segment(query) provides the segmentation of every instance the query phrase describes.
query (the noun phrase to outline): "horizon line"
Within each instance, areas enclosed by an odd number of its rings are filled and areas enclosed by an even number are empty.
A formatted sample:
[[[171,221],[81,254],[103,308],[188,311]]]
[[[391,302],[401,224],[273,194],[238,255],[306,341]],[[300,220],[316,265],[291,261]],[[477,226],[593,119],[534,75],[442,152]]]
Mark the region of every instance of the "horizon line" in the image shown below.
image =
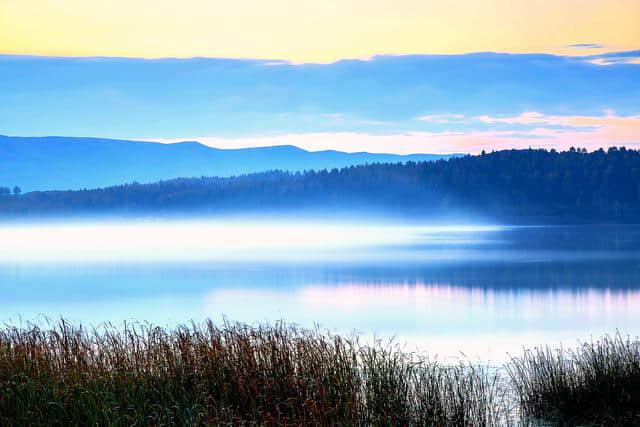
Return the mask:
[[[137,56],[115,55],[57,55],[33,53],[22,53],[0,52],[0,57],[10,58],[59,59],[98,59],[154,61],[169,60],[220,60],[253,61],[265,62],[284,65],[329,65],[338,63],[355,61],[362,62],[368,62],[380,58],[395,57],[399,58],[416,57],[447,57],[481,55],[530,56],[562,57],[580,59],[589,59],[626,54],[640,54],[640,47],[632,49],[616,50],[609,50],[605,52],[587,54],[579,53],[574,54],[564,53],[551,53],[542,51],[520,52],[490,50],[470,51],[455,53],[379,53],[363,56],[345,57],[328,61],[297,61],[273,57],[225,56],[205,56],[201,55],[187,56]]]
[[[468,155],[475,156],[479,155],[483,152],[488,153],[504,151],[517,151],[538,150],[564,152],[571,151],[571,148],[578,150],[585,150],[589,153],[595,152],[600,150],[607,151],[612,148],[640,151],[640,147],[635,147],[636,144],[624,145],[617,145],[601,146],[597,148],[589,148],[576,145],[569,148],[559,148],[529,145],[529,147],[493,148],[486,148],[476,153],[460,151],[442,152],[419,152],[405,153],[383,152],[361,150],[359,151],[350,151],[334,149],[324,149],[314,150],[302,147],[295,144],[287,144],[261,145],[241,147],[222,147],[210,145],[196,139],[183,139],[163,141],[155,138],[137,138],[127,139],[107,137],[93,136],[33,135],[28,136],[20,135],[10,135],[0,134],[0,138],[18,138],[22,139],[41,138],[58,138],[81,139],[101,140],[121,142],[157,144],[164,145],[170,145],[194,143],[207,148],[225,151],[236,151],[258,149],[281,148],[293,148],[310,153],[334,152],[348,154],[362,154],[385,155],[404,157],[425,155],[446,156],[463,156]]]

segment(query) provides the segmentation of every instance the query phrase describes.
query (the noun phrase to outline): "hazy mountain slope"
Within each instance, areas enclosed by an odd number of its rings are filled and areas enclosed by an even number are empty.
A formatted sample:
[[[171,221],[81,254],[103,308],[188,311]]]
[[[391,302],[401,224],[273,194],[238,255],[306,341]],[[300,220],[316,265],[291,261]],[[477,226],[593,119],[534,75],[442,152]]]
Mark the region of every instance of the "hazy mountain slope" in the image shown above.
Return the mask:
[[[406,156],[364,153],[347,153],[334,151],[309,152],[293,146],[281,146],[227,150],[216,149],[194,142],[172,144],[91,138],[59,137],[14,137],[0,136],[0,186],[20,186],[23,191],[62,189],[96,188],[136,181],[142,183],[181,177],[226,176],[277,169],[295,171],[313,169],[334,168],[374,162],[401,162],[411,160],[433,160],[449,156],[431,155],[427,154]]]
[[[151,184],[122,185],[96,190],[36,192],[19,195],[0,193],[0,218],[74,215],[79,216],[144,216],[241,214],[262,215],[316,215],[337,217],[362,216],[395,216],[425,220],[446,218],[489,219],[495,223],[571,223],[582,222],[637,223],[640,216],[640,152],[622,147],[588,153],[582,149],[563,152],[540,150],[509,150],[474,156],[463,156],[446,161],[374,164],[317,172],[313,171],[297,174],[279,171],[264,172],[228,178],[211,177],[174,179]]]

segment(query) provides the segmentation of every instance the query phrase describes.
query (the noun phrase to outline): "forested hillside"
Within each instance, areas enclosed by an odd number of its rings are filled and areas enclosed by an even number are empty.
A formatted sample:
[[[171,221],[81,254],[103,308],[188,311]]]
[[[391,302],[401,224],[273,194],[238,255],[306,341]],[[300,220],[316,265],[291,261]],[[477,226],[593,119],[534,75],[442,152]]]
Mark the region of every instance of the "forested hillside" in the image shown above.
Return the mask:
[[[326,212],[360,209],[378,213],[395,213],[421,217],[446,215],[451,212],[475,214],[512,220],[553,219],[561,221],[612,222],[632,222],[640,219],[640,151],[612,148],[589,153],[581,149],[560,152],[541,150],[514,150],[428,162],[409,162],[405,164],[375,164],[300,173],[274,171],[227,178],[206,177],[177,179],[150,184],[128,184],[100,189],[77,191],[32,192],[20,195],[6,189],[0,197],[0,213],[6,216],[65,214],[155,214],[251,212],[268,212],[315,210]]]
[[[453,156],[428,154],[400,155],[359,152],[349,153],[331,150],[310,152],[293,146],[277,146],[231,149],[217,149],[194,142],[167,144],[148,142],[92,138],[60,137],[9,137],[0,135],[0,184],[9,187],[19,186],[23,191],[74,190],[111,186],[134,181],[146,183],[189,176],[215,176],[226,177],[277,169],[293,171],[342,167],[377,162],[396,162],[436,160]]]

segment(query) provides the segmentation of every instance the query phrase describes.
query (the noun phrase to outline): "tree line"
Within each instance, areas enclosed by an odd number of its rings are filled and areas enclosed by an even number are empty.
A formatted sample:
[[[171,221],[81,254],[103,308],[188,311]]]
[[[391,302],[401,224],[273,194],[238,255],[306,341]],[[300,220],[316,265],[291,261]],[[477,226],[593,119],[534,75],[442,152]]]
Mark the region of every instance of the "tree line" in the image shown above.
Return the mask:
[[[8,197],[12,195],[17,197],[18,196],[22,193],[21,188],[17,186],[14,186],[13,188],[0,186],[0,197]]]
[[[13,196],[4,193],[0,200],[0,215],[19,216],[58,214],[164,214],[183,213],[206,214],[232,212],[269,212],[313,210],[332,212],[355,209],[381,213],[388,212],[421,217],[446,215],[453,212],[468,213],[509,220],[546,219],[562,221],[615,222],[637,221],[640,216],[640,151],[613,147],[606,151],[601,149],[590,153],[583,149],[572,149],[562,152],[539,149],[499,151],[430,162],[379,163],[326,170],[300,172],[272,171],[225,178],[214,177],[182,178],[147,184],[130,183],[106,188],[75,191],[34,192]]]

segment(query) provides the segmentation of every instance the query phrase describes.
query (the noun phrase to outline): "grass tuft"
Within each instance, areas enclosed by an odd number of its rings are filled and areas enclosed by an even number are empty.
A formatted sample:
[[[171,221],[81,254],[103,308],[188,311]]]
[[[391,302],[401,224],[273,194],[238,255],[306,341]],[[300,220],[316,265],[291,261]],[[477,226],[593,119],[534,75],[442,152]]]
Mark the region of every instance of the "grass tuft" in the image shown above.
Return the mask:
[[[523,414],[531,419],[546,421],[561,425],[640,425],[640,341],[623,338],[619,333],[614,336],[606,336],[597,341],[583,344],[575,350],[540,348],[525,351],[524,356],[512,359],[511,363],[506,365]]]

